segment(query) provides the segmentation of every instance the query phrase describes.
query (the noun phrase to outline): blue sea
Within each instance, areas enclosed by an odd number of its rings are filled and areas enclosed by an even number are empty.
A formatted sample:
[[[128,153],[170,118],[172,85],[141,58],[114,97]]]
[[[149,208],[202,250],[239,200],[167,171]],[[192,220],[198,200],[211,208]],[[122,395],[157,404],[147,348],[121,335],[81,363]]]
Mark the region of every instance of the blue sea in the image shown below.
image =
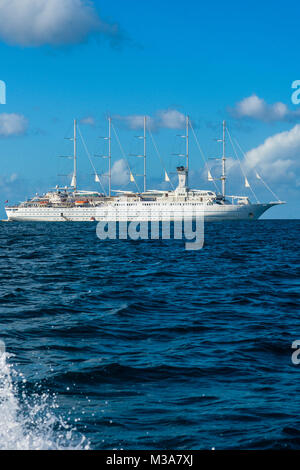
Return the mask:
[[[200,251],[186,251],[182,240],[98,240],[95,223],[0,223],[0,338],[5,344],[7,352],[0,357],[0,449],[236,449],[300,449],[300,366],[292,363],[292,343],[300,338],[300,221],[262,220],[205,224],[205,245]]]

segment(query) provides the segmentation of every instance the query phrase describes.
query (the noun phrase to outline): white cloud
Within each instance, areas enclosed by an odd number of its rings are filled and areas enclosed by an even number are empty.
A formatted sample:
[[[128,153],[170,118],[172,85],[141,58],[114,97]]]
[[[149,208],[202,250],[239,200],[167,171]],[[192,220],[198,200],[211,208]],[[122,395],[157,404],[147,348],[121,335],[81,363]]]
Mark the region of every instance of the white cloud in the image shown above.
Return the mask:
[[[90,116],[89,116],[82,118],[80,121],[81,125],[82,124],[93,126],[95,125],[95,121],[94,117]]]
[[[99,16],[92,1],[88,0],[0,0],[0,38],[8,43],[22,46],[31,47],[46,45],[62,45],[73,44],[85,41],[91,33],[101,34],[112,39],[117,39],[120,34],[118,25],[109,23],[102,20]]]
[[[298,174],[300,169],[300,161],[299,157],[300,153],[300,124],[296,124],[291,130],[278,133],[266,139],[264,143],[246,153],[245,164],[249,170],[256,168],[271,180],[276,180],[279,182],[285,182],[288,180],[296,180]]]
[[[147,120],[147,127],[151,130],[156,130],[164,128],[171,129],[182,129],[185,125],[186,119],[185,115],[178,111],[174,109],[167,110],[161,110],[156,112],[153,117],[151,116],[146,116]],[[114,119],[118,120],[124,123],[128,128],[133,129],[142,129],[144,125],[144,115],[131,115],[125,116],[115,115]]]
[[[127,164],[125,160],[124,159],[120,159],[115,162],[112,167],[111,174],[112,178],[112,182],[113,184],[122,185],[127,184],[129,180],[129,172]]]
[[[15,182],[18,178],[18,177],[17,173],[12,173],[9,178],[9,180],[11,183]]]
[[[186,116],[179,112],[179,111],[172,109],[168,110],[166,110],[158,111],[157,116],[158,127],[164,128],[175,129],[179,129],[184,127],[186,122]]]
[[[229,110],[231,114],[238,118],[249,118],[263,121],[267,122],[278,121],[291,121],[300,118],[300,109],[295,111],[290,110],[284,103],[280,102],[275,103],[270,105],[266,103],[265,99],[260,98],[255,94],[250,96],[243,99],[237,103],[234,108],[230,108]]]
[[[3,176],[5,175],[0,175],[0,199],[2,203],[7,200],[10,202],[14,200],[15,200],[16,195],[16,193],[18,198],[24,187],[23,181],[19,179],[18,175],[16,173],[12,173],[14,174]],[[22,193],[21,199],[23,198],[23,194]],[[1,216],[4,215],[2,210],[2,212]],[[0,210],[3,208],[2,206]]]
[[[15,173],[13,173],[9,176],[1,176],[0,179],[0,187],[1,189],[6,188],[10,185],[17,181],[18,179],[18,175]]]
[[[129,115],[127,116],[115,115],[114,114],[113,119],[119,121],[124,124],[128,128],[133,130],[138,129],[142,129],[144,125],[144,115]],[[154,125],[153,119],[149,116],[146,116],[147,120],[147,124],[148,128],[152,129]]]
[[[2,113],[0,116],[0,136],[7,137],[15,135],[21,135],[26,132],[28,123],[25,117],[22,115],[14,113],[9,114],[7,113]]]

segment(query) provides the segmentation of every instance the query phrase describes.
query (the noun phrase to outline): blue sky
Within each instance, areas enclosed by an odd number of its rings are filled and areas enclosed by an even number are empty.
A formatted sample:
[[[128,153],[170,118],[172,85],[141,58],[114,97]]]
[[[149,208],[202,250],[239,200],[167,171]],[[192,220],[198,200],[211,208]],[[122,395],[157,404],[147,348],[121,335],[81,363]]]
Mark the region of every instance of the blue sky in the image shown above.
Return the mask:
[[[89,124],[79,124],[91,154],[105,152],[104,142],[98,137],[106,133],[106,114],[112,116],[126,154],[139,152],[139,142],[135,137],[141,131],[134,128],[134,118],[145,114],[154,120],[153,135],[170,175],[178,160],[170,154],[180,152],[180,115],[189,114],[206,157],[217,156],[220,149],[213,139],[220,136],[222,119],[226,119],[231,132],[248,155],[247,161],[240,156],[248,178],[261,200],[275,200],[253,175],[256,168],[281,199],[289,202],[286,206],[272,209],[266,216],[278,218],[299,218],[300,174],[299,160],[300,146],[299,106],[291,102],[292,82],[300,78],[297,51],[299,40],[298,22],[300,7],[296,2],[276,4],[272,2],[199,2],[195,0],[152,1],[120,0],[86,2],[82,0],[0,0],[0,80],[5,81],[7,88],[6,104],[0,104],[0,151],[2,163],[0,177],[0,201],[15,202],[66,180],[56,174],[71,173],[71,162],[56,158],[72,152],[71,144],[63,138],[71,135],[73,118],[80,120],[88,119]],[[191,141],[191,182],[193,186],[210,188],[203,170],[203,163],[195,144]],[[162,184],[163,172],[149,137],[148,175],[150,188]],[[79,183],[94,188],[92,172],[83,148],[79,144]],[[228,191],[247,194],[243,178],[235,162],[230,160]],[[115,168],[115,188],[132,186],[120,173],[125,167],[119,163]],[[169,121],[162,125],[162,112],[177,112],[178,126]],[[113,158],[116,163],[123,158],[119,148],[113,141]],[[140,173],[139,162],[128,156],[134,173]],[[94,163],[100,173],[105,170],[104,161],[96,158]],[[228,146],[228,157],[234,157],[233,149]],[[213,165],[212,171],[217,177],[219,169]]]

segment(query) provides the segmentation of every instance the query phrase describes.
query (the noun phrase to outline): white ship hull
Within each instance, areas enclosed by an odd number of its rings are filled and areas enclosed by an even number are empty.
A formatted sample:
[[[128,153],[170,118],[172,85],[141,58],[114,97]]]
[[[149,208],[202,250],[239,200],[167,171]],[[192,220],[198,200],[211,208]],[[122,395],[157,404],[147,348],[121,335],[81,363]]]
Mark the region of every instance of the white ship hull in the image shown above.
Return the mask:
[[[160,204],[160,207],[151,204],[146,205],[137,203],[134,207],[124,204],[118,206],[112,205],[107,205],[91,207],[22,207],[6,207],[5,210],[9,221],[61,222],[118,221],[143,221],[182,220],[183,209],[185,218],[193,218],[198,215],[203,216],[205,221],[242,220],[257,220],[262,214],[277,203],[235,205],[227,204],[222,205],[216,204],[208,205],[194,204],[196,205],[175,204],[171,206],[168,204]]]

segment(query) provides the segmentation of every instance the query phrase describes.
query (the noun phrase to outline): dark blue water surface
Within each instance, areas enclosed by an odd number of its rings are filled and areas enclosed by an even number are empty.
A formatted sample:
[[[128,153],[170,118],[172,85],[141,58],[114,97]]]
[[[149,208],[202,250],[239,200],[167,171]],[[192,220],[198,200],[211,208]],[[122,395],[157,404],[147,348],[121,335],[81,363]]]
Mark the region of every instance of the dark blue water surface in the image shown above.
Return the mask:
[[[0,338],[5,342],[8,354],[0,369],[0,448],[12,448],[173,449],[300,448],[300,366],[291,364],[292,342],[300,338],[300,255],[300,221],[263,221],[212,223],[205,226],[205,247],[198,251],[185,251],[183,241],[134,241],[126,240],[100,241],[96,236],[96,223],[1,223],[0,228],[0,263],[1,277],[0,300]]]

